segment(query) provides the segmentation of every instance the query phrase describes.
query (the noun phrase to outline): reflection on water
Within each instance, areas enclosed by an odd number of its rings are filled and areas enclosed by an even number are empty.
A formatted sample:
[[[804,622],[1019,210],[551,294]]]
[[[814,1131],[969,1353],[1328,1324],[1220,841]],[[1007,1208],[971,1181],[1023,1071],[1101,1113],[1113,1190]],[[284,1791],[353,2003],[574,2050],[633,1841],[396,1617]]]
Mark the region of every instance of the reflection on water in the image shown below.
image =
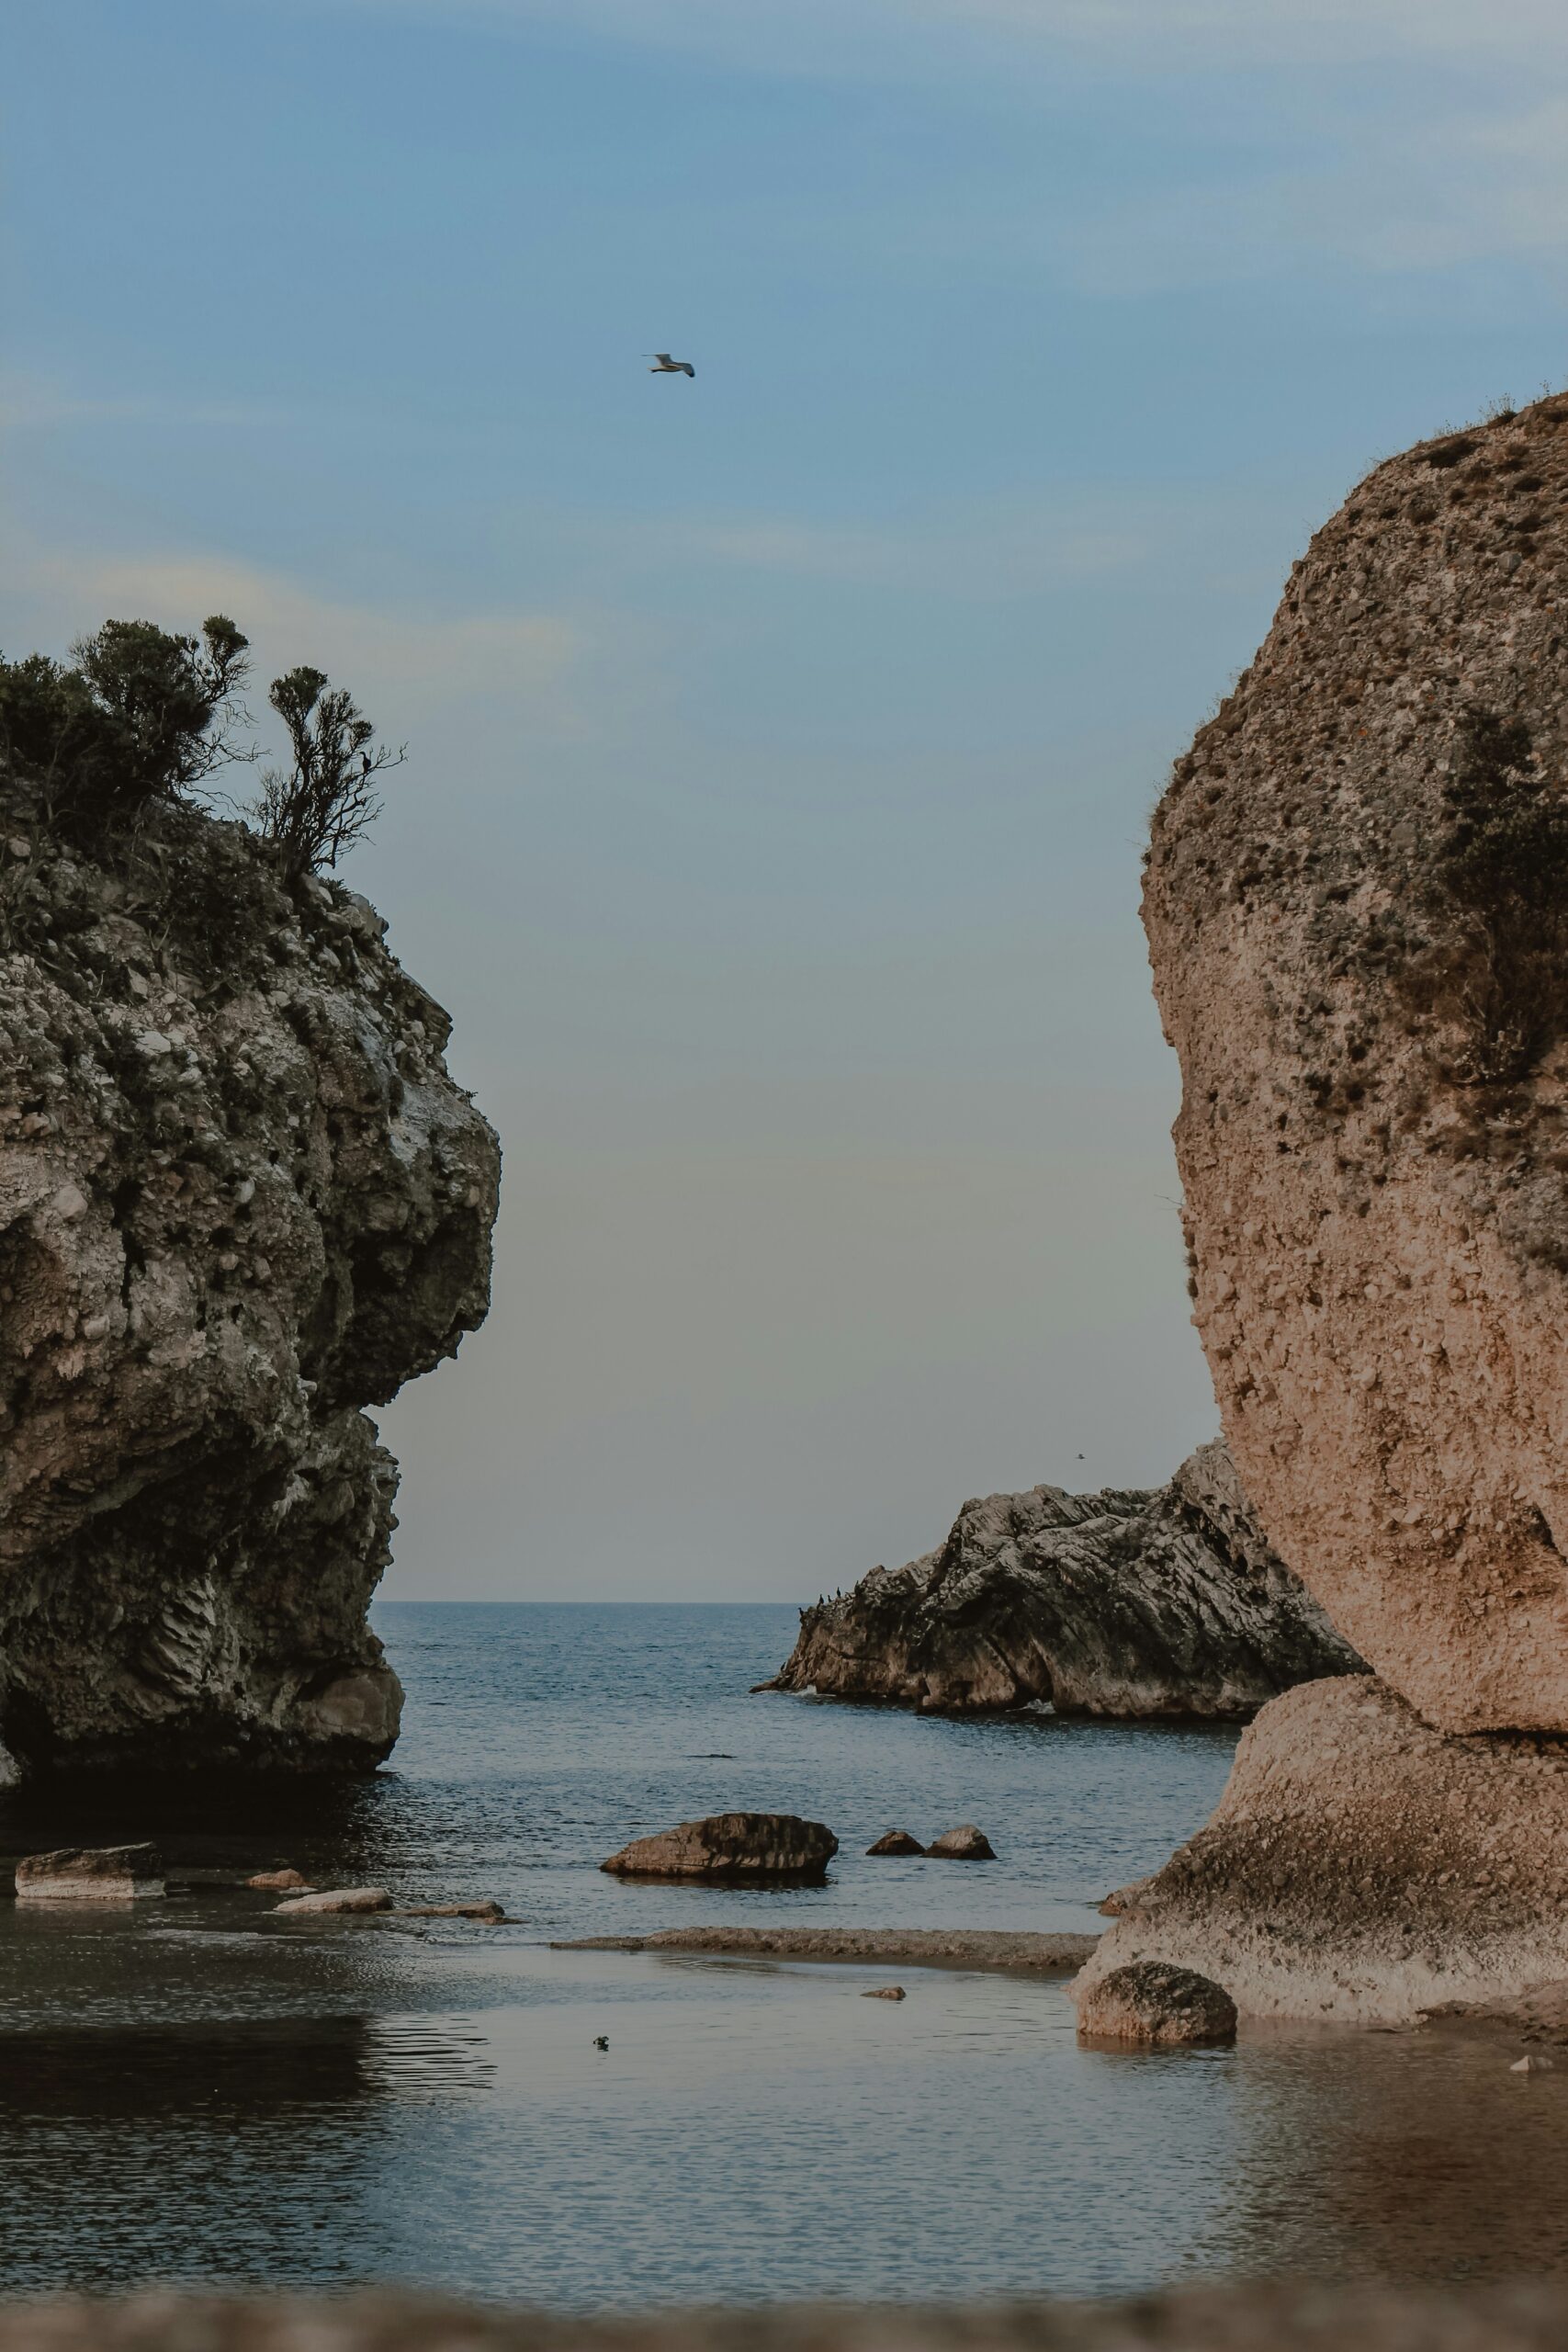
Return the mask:
[[[898,1924],[1082,1925],[1100,1890],[1148,1869],[1205,1817],[1224,1774],[1231,1736],[1211,1729],[945,1723],[743,1696],[787,1648],[790,1611],[389,1611],[412,1725],[397,1773],[349,1791],[164,1788],[13,1795],[0,1808],[0,1851],[152,1834],[192,1887],[166,1903],[75,1910],[0,1905],[0,2288],[99,2287],[152,2278],[327,2285],[389,2277],[513,2300],[585,2306],[838,2294],[897,2299],[1138,2290],[1172,2278],[1252,2270],[1451,2278],[1568,2264],[1568,2074],[1510,2075],[1511,2048],[1412,2036],[1258,2033],[1233,2051],[1130,2054],[1078,2048],[1062,1984],[903,1969],[903,2005],[862,1998],[887,1972],[716,1962],[668,1956],[550,1952],[545,1937],[659,1924],[682,1911]],[[826,1889],[691,1894],[603,1878],[597,1860],[641,1827],[723,1804],[787,1804],[829,1820],[845,1842]],[[333,1881],[378,1880],[409,1901],[496,1894],[521,1926],[275,1918],[271,1897],[210,1881],[286,1860]],[[988,1828],[1003,1860],[976,1869],[867,1860],[859,1849],[893,1822],[928,1832],[966,1817]]]

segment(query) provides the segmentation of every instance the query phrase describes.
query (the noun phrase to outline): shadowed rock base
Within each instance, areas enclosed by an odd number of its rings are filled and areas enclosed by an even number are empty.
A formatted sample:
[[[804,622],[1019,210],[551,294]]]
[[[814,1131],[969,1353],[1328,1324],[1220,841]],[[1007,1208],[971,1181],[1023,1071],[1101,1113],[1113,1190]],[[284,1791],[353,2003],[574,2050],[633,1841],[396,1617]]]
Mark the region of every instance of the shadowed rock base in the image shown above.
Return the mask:
[[[1532,2280],[1472,2289],[1247,2285],[1172,2292],[1121,2301],[908,2309],[801,2306],[743,2312],[709,2311],[600,2320],[506,2312],[382,2291],[321,2299],[275,2297],[248,2301],[148,2292],[119,2301],[32,2303],[0,2312],[0,2352],[167,2352],[175,2345],[213,2352],[427,2352],[461,2346],[468,2352],[1559,2352],[1568,2332],[1568,2284]]]
[[[1086,2005],[1110,1973],[1137,1960],[1195,1969],[1223,1985],[1243,2015],[1406,2024],[1442,2004],[1503,2002],[1568,1973],[1568,1740],[1538,1736],[1446,1736],[1434,1730],[1380,1680],[1358,1676],[1304,1685],[1270,1703],[1241,1738],[1228,1786],[1211,1822],[1157,1873],[1111,1899],[1118,1915],[1074,1991]]]

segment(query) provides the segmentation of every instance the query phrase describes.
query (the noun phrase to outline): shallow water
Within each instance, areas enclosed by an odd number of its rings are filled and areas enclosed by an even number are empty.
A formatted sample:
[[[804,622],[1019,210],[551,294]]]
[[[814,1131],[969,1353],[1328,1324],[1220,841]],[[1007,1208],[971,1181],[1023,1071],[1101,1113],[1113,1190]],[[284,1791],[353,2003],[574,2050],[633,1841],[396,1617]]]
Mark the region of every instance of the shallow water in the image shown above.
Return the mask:
[[[378,1618],[411,1693],[398,1769],[355,1791],[274,1795],[125,1789],[90,1807],[26,1793],[0,1815],[0,1842],[17,1851],[73,1838],[157,1834],[175,1866],[237,1869],[288,1860],[321,1877],[384,1883],[405,1901],[495,1894],[524,1918],[517,1928],[274,1918],[269,1898],[217,1888],[102,1917],[0,1905],[0,2168],[6,2183],[0,2288],[103,2285],[152,2277],[298,2284],[395,2277],[493,2296],[581,2306],[838,2294],[897,2298],[1139,2289],[1173,2277],[1257,2270],[1450,2278],[1568,2263],[1568,2074],[1515,2078],[1501,2049],[1391,2035],[1251,2035],[1235,2052],[1136,2054],[1079,2050],[1062,1984],[901,1968],[902,2005],[860,1997],[891,1972],[547,1951],[544,1939],[730,1916],[898,1925],[1086,1926],[1102,1891],[1153,1866],[1207,1815],[1224,1778],[1233,1735],[1202,1728],[1121,1729],[1035,1719],[961,1724],[745,1693],[788,1649],[794,1612],[767,1609],[391,1608]],[[844,1844],[826,1888],[762,1894],[623,1886],[596,1871],[601,1855],[639,1830],[724,1804],[787,1807],[828,1819]],[[968,1817],[988,1829],[1002,1859],[986,1867],[867,1860],[859,1849],[893,1823],[925,1835]]]

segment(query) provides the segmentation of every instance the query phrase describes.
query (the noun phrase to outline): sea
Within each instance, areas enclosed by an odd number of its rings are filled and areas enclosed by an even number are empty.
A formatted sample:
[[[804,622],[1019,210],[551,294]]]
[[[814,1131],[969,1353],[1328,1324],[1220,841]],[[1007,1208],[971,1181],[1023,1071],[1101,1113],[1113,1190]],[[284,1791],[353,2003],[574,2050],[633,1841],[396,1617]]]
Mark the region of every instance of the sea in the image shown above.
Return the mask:
[[[375,1621],[409,1692],[402,1742],[380,1774],[350,1786],[118,1783],[91,1796],[25,1789],[0,1800],[0,1851],[153,1838],[187,1893],[102,1911],[0,1906],[0,2292],[116,2288],[149,2280],[296,2289],[387,2281],[568,2310],[831,2298],[918,2301],[1138,2291],[1173,2281],[1253,2274],[1446,2279],[1568,2267],[1568,2071],[1518,2077],[1496,2045],[1333,2029],[1248,2030],[1233,2050],[1141,2052],[1079,2048],[1064,1983],[953,1969],[869,1968],[553,1948],[568,1939],[716,1921],[1094,1929],[1105,1893],[1156,1868],[1213,1810],[1229,1770],[1235,1726],[1093,1724],[1037,1713],[959,1721],[751,1690],[792,1647],[796,1612],[782,1606],[384,1605]],[[618,1882],[597,1866],[631,1836],[734,1807],[795,1812],[828,1823],[840,1849],[823,1886],[739,1892]],[[384,1885],[404,1905],[495,1897],[509,1922],[279,1917],[271,1898],[220,1882],[288,1863],[320,1883]],[[998,1859],[985,1864],[873,1859],[863,1849],[890,1826],[927,1838],[968,1820],[986,1829]],[[894,1979],[903,2003],[863,1997]]]

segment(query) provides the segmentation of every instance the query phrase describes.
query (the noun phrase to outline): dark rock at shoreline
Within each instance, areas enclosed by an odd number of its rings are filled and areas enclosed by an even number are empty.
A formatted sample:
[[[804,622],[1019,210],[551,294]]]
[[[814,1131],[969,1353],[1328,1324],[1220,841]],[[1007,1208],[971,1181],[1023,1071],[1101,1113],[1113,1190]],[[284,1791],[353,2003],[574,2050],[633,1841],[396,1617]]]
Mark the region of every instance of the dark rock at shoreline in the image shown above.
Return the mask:
[[[1081,2037],[1145,2045],[1221,2046],[1235,2041],[1237,2022],[1236,2006],[1220,1984],[1194,1971],[1148,1960],[1119,1967],[1100,1977],[1078,2002],[1078,2031]]]
[[[20,805],[0,823],[0,1781],[47,1770],[371,1769],[394,1744],[402,1693],[366,1614],[389,1555],[397,1468],[365,1413],[448,1355],[485,1315],[500,1161],[495,1135],[444,1068],[447,1016],[393,961],[375,910],[334,881],[286,881],[263,845],[241,825],[155,801],[89,854]]]
[[[1050,1486],[965,1504],[943,1547],[901,1569],[875,1569],[848,1593],[802,1611],[799,1640],[772,1688],[961,1713],[1050,1702],[1059,1712],[1112,1716],[1246,1715],[1294,1682],[1360,1670],[1361,1663],[1262,1536],[1222,1444],[1199,1448],[1165,1489],[1071,1495]]]
[[[908,1833],[900,1829],[893,1829],[886,1832],[866,1849],[867,1857],[923,1857],[927,1849]]]
[[[163,1863],[155,1848],[148,1843],[97,1849],[66,1849],[24,1857],[16,1865],[16,1887],[17,1901],[124,1901],[162,1896],[166,1892]]]
[[[740,1880],[821,1878],[838,1848],[838,1840],[824,1825],[786,1815],[730,1813],[677,1825],[672,1830],[636,1840],[604,1860],[601,1868],[611,1874],[666,1879]]]

